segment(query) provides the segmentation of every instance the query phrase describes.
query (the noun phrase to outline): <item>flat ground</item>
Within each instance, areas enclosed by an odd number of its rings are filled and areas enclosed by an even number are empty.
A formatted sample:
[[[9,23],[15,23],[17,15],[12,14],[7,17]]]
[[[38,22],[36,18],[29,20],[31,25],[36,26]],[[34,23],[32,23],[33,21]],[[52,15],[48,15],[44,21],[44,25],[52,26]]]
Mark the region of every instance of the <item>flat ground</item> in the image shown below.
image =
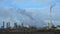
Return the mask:
[[[0,34],[60,34],[60,32],[0,32]]]

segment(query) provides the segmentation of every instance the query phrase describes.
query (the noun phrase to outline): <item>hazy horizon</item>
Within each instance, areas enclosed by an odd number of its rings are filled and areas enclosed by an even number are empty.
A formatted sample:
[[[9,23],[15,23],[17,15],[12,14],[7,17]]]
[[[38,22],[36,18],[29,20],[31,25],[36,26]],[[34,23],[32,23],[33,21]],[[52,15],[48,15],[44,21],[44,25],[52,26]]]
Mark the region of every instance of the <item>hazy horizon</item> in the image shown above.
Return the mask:
[[[11,22],[11,25],[12,27],[14,22],[18,22],[18,24],[21,24],[23,22],[26,26],[27,24],[30,25],[28,24],[35,25],[38,27],[43,26],[49,22],[50,20],[50,9],[51,5],[55,4],[55,5],[52,9],[52,17],[53,15],[52,19],[53,17],[52,21],[53,19],[53,23],[56,27],[56,25],[60,25],[60,15],[59,17],[60,13],[60,0],[0,0],[0,28],[2,26],[2,22],[5,21],[5,27],[7,22]]]

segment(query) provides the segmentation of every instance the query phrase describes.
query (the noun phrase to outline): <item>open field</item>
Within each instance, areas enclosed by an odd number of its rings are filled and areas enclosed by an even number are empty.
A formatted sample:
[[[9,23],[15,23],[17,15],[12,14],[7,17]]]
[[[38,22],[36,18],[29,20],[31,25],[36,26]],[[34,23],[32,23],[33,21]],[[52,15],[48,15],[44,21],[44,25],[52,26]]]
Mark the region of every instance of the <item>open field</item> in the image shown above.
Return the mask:
[[[60,34],[60,32],[0,32],[0,34]]]
[[[15,30],[11,29],[13,30],[0,30],[0,34],[60,34],[60,30],[33,30],[35,31],[31,30],[29,31],[30,30],[25,31],[27,30]]]

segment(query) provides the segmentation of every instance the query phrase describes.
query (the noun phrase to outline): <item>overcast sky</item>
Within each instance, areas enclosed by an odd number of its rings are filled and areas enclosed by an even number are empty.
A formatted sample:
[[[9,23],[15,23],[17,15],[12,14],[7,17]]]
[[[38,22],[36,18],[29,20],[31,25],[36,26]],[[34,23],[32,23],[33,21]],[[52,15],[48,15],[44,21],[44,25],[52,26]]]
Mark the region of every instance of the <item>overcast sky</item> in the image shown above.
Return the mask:
[[[19,22],[20,25],[20,22],[22,22],[24,20],[25,24],[32,24],[33,25],[33,24],[35,25],[34,23],[36,22],[33,22],[33,21],[37,21],[38,23],[36,24],[37,26],[43,26],[39,24],[43,24],[44,23],[45,24],[45,22],[49,22],[49,19],[50,19],[49,14],[51,13],[49,11],[50,11],[50,7],[51,5],[55,4],[55,6],[53,7],[52,11],[54,12],[52,13],[53,14],[53,23],[54,25],[58,25],[59,24],[60,25],[60,16],[59,15],[60,15],[60,0],[0,0],[0,27],[2,25],[2,21],[9,22],[10,20],[11,22],[15,22],[16,21],[16,22]],[[33,17],[33,19],[37,19],[32,21],[30,16],[32,16]],[[23,12],[19,13],[19,11],[23,11]],[[24,9],[26,12],[24,12]],[[28,22],[31,22],[31,23],[28,23]],[[14,25],[11,23],[11,25]],[[42,23],[40,23],[41,21]],[[22,21],[19,20],[22,20]],[[20,10],[19,9],[20,8]],[[29,14],[27,15],[27,14]],[[30,15],[28,16],[28,15]],[[27,21],[27,20],[29,20]],[[32,23],[33,22],[33,24]],[[17,10],[18,10],[18,11]],[[40,21],[39,21],[40,20]],[[42,22],[43,21],[43,22]]]

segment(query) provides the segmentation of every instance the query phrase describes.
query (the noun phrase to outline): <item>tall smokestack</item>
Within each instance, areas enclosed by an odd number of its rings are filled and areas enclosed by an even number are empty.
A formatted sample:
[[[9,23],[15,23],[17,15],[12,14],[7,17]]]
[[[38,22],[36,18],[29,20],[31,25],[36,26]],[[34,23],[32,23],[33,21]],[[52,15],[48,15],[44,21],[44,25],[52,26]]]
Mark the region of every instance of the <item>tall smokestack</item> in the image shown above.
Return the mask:
[[[55,5],[51,5],[50,10],[50,21],[52,24],[52,9],[54,6]]]
[[[14,25],[14,29],[17,29],[17,23],[15,21]]]
[[[9,29],[10,27],[10,22],[7,22],[6,27],[7,28]]]
[[[3,20],[3,26],[2,26],[4,30],[5,22]]]
[[[55,5],[56,4],[54,4],[50,6],[50,23],[48,24],[50,29],[51,27],[52,29],[53,23],[53,19],[52,10]]]

